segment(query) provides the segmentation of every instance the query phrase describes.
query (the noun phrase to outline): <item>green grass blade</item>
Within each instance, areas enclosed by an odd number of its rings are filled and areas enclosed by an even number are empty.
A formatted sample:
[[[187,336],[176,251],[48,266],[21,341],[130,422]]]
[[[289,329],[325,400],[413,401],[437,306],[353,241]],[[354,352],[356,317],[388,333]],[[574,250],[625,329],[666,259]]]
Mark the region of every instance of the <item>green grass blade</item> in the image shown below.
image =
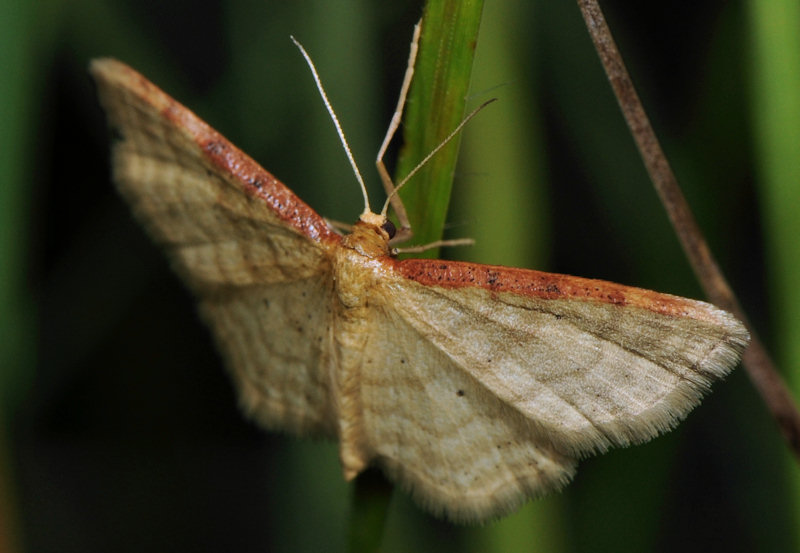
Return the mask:
[[[404,145],[399,158],[396,175],[398,181],[412,170],[419,162],[448,136],[464,117],[475,49],[483,4],[482,0],[431,0],[425,7],[420,48],[404,120]],[[448,207],[461,137],[456,137],[435,156],[400,192],[408,212],[416,245],[432,242],[441,237]],[[429,250],[426,256],[435,258],[436,250]]]

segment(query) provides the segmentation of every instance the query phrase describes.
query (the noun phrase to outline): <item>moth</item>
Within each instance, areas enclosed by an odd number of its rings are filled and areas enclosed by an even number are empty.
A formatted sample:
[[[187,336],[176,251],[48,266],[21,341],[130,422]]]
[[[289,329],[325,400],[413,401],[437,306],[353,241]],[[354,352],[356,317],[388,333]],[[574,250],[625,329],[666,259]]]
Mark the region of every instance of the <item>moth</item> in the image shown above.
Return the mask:
[[[113,148],[113,179],[138,220],[166,252],[178,274],[193,291],[236,385],[242,411],[264,428],[337,439],[344,477],[349,480],[371,465],[378,466],[427,510],[459,522],[478,522],[509,513],[529,499],[559,488],[570,480],[580,458],[615,447],[644,442],[674,427],[737,362],[750,337],[742,324],[731,315],[707,303],[602,281],[516,268],[427,259],[398,259],[389,244],[394,230],[386,215],[365,210],[347,235],[341,235],[288,188],[203,121],[127,65],[112,59],[97,59],[90,67],[111,126],[120,136]]]

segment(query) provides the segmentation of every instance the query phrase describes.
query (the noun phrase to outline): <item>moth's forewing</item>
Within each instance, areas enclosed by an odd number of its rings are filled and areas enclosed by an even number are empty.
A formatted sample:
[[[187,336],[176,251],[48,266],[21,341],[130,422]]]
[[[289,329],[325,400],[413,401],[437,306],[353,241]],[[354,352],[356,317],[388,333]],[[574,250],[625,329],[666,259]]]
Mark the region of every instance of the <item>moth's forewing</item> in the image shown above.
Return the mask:
[[[331,339],[331,312],[323,307],[332,304],[332,278],[328,252],[340,242],[340,237],[329,229],[324,220],[268,172],[192,113],[128,66],[110,58],[93,61],[91,70],[97,82],[100,98],[119,137],[113,149],[114,181],[142,224],[167,253],[175,269],[198,296],[200,307],[237,382],[243,409],[268,427],[335,436],[335,420],[328,379]]]

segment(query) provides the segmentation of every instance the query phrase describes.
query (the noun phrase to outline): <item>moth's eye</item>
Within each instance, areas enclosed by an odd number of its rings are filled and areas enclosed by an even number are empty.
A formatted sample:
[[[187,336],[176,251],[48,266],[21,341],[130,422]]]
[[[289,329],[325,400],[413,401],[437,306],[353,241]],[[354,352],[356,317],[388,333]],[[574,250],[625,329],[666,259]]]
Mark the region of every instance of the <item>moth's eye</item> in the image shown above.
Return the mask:
[[[389,220],[387,219],[381,226],[381,227],[388,235],[390,239],[394,237],[396,234],[396,228],[394,224]]]

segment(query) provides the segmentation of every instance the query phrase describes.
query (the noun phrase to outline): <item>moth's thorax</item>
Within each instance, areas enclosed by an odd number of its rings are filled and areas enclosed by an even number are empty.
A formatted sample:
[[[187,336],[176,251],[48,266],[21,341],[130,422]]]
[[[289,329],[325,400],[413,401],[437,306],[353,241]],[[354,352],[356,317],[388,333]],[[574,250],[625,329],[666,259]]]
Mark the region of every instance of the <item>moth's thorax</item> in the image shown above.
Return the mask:
[[[356,308],[364,306],[368,291],[380,280],[386,259],[389,255],[389,234],[382,226],[387,219],[367,211],[353,227],[351,233],[342,238],[342,247],[337,248],[334,263],[335,287],[341,303],[352,312]]]
[[[334,287],[341,303],[349,312],[343,316],[354,316],[354,311],[365,306],[367,296],[372,288],[387,276],[386,259],[389,254],[379,255],[368,255],[363,252],[364,247],[371,247],[375,250],[375,245],[367,240],[358,241],[352,246],[346,244],[347,240],[357,236],[359,231],[354,231],[354,233],[345,237],[343,246],[336,249],[333,259]]]
[[[369,213],[361,216],[360,220],[356,222],[352,229],[352,233],[343,237],[342,244],[347,248],[352,249],[369,258],[375,258],[389,255],[390,251],[389,246],[390,235],[380,226],[386,219],[374,214]],[[365,220],[367,214],[373,216],[369,220]]]

